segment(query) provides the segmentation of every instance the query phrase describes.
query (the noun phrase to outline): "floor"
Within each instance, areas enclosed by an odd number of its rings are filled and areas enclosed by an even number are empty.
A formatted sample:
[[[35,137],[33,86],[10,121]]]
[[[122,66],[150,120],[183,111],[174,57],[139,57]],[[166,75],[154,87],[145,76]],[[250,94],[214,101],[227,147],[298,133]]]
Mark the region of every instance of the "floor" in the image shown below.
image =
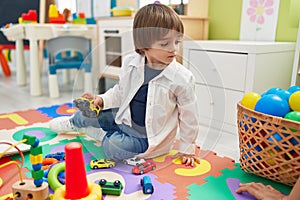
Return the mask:
[[[59,79],[60,87],[60,91],[61,97],[57,98],[49,98],[48,83],[47,76],[47,72],[44,68],[42,74],[43,95],[38,97],[34,97],[30,95],[29,89],[29,85],[23,86],[18,86],[16,82],[16,72],[12,66],[12,74],[9,78],[4,76],[0,69],[0,97],[0,113],[8,113],[22,110],[33,109],[39,107],[60,104],[68,102],[72,102],[73,99],[79,96],[84,91],[77,90],[73,90],[73,83],[64,84]],[[211,130],[205,131],[205,133],[201,134],[198,139],[197,144],[199,144],[202,149],[207,149],[211,150],[215,152],[220,156],[225,156],[234,159],[237,163],[239,160],[239,153],[238,138],[237,134],[225,133],[227,132],[216,133]],[[61,80],[61,74],[60,77]]]

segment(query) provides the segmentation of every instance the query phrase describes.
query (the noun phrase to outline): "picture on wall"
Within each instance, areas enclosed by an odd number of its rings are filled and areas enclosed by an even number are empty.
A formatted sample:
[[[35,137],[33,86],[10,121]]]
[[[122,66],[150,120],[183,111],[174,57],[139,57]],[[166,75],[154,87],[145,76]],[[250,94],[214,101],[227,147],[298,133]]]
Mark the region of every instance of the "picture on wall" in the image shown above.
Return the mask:
[[[241,21],[240,36],[240,40],[261,41],[275,41],[278,15],[280,0],[243,0],[242,15]]]

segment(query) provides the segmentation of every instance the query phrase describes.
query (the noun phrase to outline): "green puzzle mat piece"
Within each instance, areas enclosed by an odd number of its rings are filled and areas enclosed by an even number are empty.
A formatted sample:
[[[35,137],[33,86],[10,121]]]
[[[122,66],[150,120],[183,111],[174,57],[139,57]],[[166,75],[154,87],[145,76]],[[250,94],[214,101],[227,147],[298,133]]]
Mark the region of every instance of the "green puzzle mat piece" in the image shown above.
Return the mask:
[[[193,200],[210,200],[214,199],[221,200],[233,200],[235,199],[231,193],[227,185],[226,180],[228,178],[234,178],[239,179],[242,183],[251,182],[260,182],[266,185],[272,185],[276,189],[286,194],[289,194],[291,190],[291,187],[277,182],[260,177],[253,174],[247,173],[243,171],[240,167],[239,163],[235,163],[236,168],[231,170],[226,168],[220,171],[224,174],[217,177],[210,176],[206,178],[207,182],[202,185],[193,184],[187,187],[190,190],[188,194],[192,195],[187,198]]]
[[[45,133],[45,137],[40,139],[41,142],[45,142],[45,138],[48,143],[49,144],[43,144],[42,147],[43,153],[43,157],[45,157],[45,155],[49,154],[54,147],[63,146],[71,142],[78,142],[82,144],[82,149],[83,153],[87,153],[94,152],[92,153],[91,154],[91,159],[101,158],[105,158],[106,157],[104,153],[102,148],[96,145],[94,140],[88,140],[87,141],[86,136],[77,136],[72,139],[68,139],[60,140],[55,142],[51,142],[51,140],[56,138],[58,134],[52,131],[48,128],[40,127],[34,127],[36,128],[29,127],[31,128],[26,128],[19,131],[14,134],[13,136],[16,140],[20,140],[22,139],[24,134],[28,131],[34,132],[35,131],[42,131]],[[32,170],[32,169],[29,156],[30,156],[29,152],[24,152],[24,167],[29,169],[29,172],[25,173],[28,178],[31,178],[31,174],[30,170]],[[17,154],[11,157],[14,160],[20,160],[20,158]],[[87,163],[86,167],[86,171],[90,171],[91,170],[88,164]]]

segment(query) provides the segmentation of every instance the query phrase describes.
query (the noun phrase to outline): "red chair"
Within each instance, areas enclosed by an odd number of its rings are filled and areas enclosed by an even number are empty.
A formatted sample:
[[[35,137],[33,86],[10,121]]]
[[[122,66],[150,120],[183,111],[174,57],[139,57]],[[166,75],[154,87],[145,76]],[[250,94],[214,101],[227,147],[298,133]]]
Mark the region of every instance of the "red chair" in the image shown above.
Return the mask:
[[[14,45],[0,45],[0,63],[2,67],[3,72],[5,75],[6,76],[10,76],[11,74],[11,72],[7,61],[3,53],[3,50],[6,49],[12,49],[12,46],[14,49]]]
[[[3,72],[5,76],[9,77],[11,74],[10,68],[6,59],[3,52],[4,49],[15,49],[15,45],[5,44],[1,45],[0,43],[0,63],[2,67]],[[26,45],[25,44],[24,49],[28,50],[30,46]]]

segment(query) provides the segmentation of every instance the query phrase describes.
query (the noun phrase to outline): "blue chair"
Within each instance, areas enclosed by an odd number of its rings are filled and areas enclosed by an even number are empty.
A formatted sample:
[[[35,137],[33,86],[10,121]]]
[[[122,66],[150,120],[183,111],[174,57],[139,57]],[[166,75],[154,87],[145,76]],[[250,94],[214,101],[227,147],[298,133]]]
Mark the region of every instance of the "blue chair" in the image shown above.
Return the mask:
[[[71,69],[84,70],[84,90],[87,92],[92,92],[91,56],[90,55],[91,49],[90,40],[86,38],[78,36],[61,36],[47,40],[46,49],[47,47],[49,62],[49,92],[51,98],[56,98],[60,96],[59,92],[58,81],[56,71],[63,69]]]

